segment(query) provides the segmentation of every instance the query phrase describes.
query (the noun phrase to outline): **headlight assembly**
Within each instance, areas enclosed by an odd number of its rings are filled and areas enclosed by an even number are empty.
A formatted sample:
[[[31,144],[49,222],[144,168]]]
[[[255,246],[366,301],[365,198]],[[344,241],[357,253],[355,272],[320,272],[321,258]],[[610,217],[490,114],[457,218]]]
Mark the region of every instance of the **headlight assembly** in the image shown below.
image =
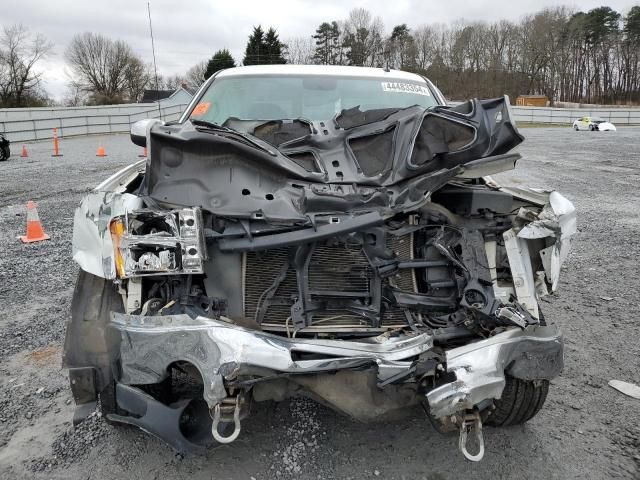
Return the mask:
[[[114,261],[118,278],[126,278],[149,275],[176,274],[203,274],[203,264],[207,257],[202,222],[202,211],[198,208],[186,208],[164,212],[152,210],[138,210],[130,212],[124,216],[114,218],[110,225],[110,229],[114,250]]]

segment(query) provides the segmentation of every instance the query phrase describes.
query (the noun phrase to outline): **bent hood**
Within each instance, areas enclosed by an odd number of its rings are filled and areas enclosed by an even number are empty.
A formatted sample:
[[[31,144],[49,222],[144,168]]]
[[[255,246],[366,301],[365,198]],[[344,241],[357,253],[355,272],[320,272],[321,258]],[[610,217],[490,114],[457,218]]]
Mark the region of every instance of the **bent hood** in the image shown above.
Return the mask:
[[[306,220],[310,215],[386,208],[392,213],[413,208],[456,175],[462,175],[470,163],[477,170],[477,160],[484,159],[513,167],[518,156],[512,155],[505,160],[504,155],[523,140],[510,116],[508,97],[486,101],[472,100],[453,108],[441,106],[426,109],[418,106],[402,109],[344,110],[330,122],[312,122],[302,119],[266,121],[249,121],[230,119],[222,126],[186,123],[180,125],[156,126],[150,130],[150,153],[141,194],[157,203],[175,206],[200,206],[219,215],[277,220]]]

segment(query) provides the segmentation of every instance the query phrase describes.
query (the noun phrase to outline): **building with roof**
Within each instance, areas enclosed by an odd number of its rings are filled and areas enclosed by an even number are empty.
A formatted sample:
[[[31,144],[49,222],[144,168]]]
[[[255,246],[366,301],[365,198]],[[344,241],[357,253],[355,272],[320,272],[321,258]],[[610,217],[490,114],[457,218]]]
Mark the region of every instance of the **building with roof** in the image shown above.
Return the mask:
[[[145,90],[140,103],[150,103],[159,102],[164,107],[174,105],[184,105],[189,103],[193,97],[195,91],[183,83],[177,90],[152,90],[154,89]]]
[[[526,106],[545,107],[549,105],[549,101],[546,95],[519,95],[516,100],[516,106]]]

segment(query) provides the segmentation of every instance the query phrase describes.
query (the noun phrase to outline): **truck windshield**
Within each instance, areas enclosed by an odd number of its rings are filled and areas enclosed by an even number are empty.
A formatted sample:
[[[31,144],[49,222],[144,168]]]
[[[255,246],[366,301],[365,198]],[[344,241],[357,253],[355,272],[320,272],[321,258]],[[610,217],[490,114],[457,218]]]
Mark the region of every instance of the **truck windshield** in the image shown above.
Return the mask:
[[[242,120],[269,120],[302,118],[313,121],[328,121],[343,110],[358,107],[363,111],[384,108],[404,108],[416,105],[425,107],[434,106],[437,102],[425,82],[413,82],[405,79],[337,77],[319,76],[262,76],[241,76],[216,79],[209,87],[190,113],[189,118],[207,121],[221,125],[230,118],[236,118]]]

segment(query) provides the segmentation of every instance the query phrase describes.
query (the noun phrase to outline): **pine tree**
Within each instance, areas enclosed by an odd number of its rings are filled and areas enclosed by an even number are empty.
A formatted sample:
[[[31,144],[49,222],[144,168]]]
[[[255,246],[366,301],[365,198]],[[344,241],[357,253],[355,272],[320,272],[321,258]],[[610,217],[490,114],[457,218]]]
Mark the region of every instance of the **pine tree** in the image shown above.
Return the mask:
[[[345,38],[344,45],[347,50],[347,59],[349,65],[360,66],[364,66],[370,53],[368,48],[370,33],[369,29],[362,27],[356,29],[355,32],[349,32]]]
[[[271,64],[283,64],[287,62],[284,56],[284,51],[286,47],[279,39],[279,37],[275,29],[271,28],[265,33],[260,26],[255,27],[247,42],[243,64],[246,65]]]
[[[204,77],[205,82],[210,76],[214,74],[220,70],[228,68],[232,68],[236,66],[233,58],[228,49],[221,49],[223,50],[218,50],[208,62]]]
[[[262,63],[275,64],[285,64],[286,60],[283,55],[283,51],[286,47],[281,41],[280,43],[279,37],[275,29],[269,28],[264,38],[264,47],[267,53],[267,61]]]
[[[314,56],[315,62],[324,65],[329,64],[330,51],[331,47],[331,25],[324,21],[316,30],[316,34],[312,36],[316,41],[316,46]]]
[[[316,47],[314,55],[315,62],[321,64],[334,64],[338,63],[339,43],[340,32],[339,27],[336,21],[332,21],[331,23],[323,22],[318,28],[312,38],[316,39]]]
[[[411,71],[415,70],[415,59],[416,53],[415,42],[406,24],[402,24],[394,27],[391,35],[387,41],[387,67]]]
[[[266,53],[264,38],[265,34],[260,25],[253,28],[253,32],[249,37],[246,47],[243,62],[244,65],[249,65],[266,64]]]

